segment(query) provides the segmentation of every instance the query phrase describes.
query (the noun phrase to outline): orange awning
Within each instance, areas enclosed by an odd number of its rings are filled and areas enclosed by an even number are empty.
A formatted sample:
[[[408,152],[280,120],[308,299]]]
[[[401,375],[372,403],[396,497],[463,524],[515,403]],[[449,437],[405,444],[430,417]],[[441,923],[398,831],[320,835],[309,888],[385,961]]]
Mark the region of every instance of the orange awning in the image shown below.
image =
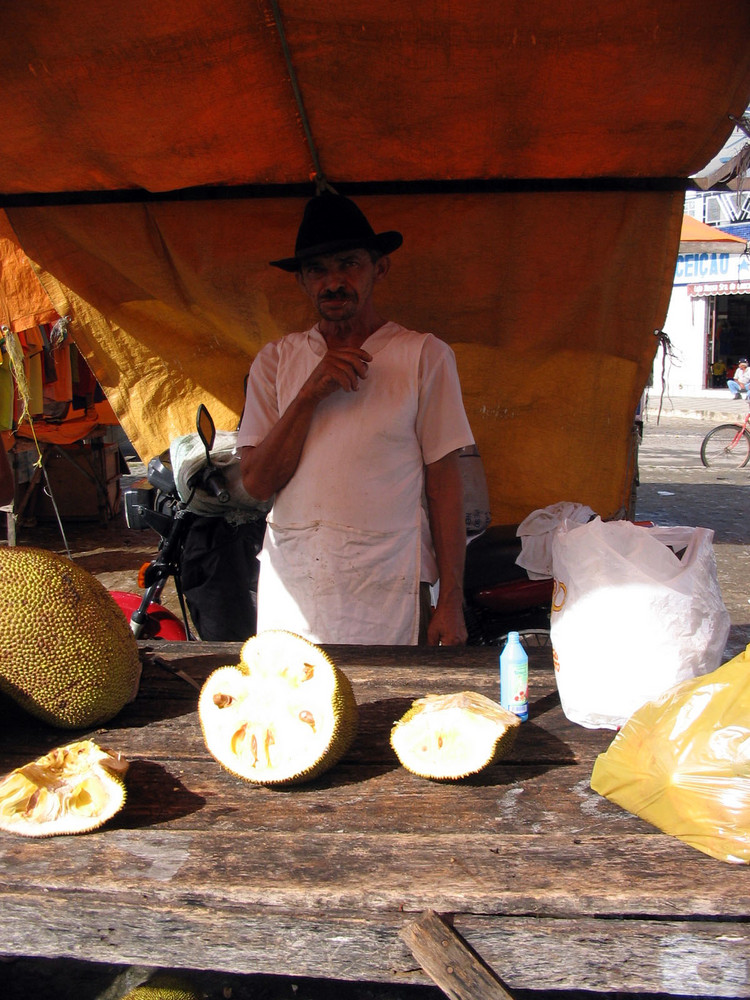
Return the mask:
[[[694,252],[720,252],[734,254],[740,254],[747,251],[747,241],[733,234],[726,233],[719,229],[703,223],[688,215],[684,215],[681,228],[679,249],[681,253]]]

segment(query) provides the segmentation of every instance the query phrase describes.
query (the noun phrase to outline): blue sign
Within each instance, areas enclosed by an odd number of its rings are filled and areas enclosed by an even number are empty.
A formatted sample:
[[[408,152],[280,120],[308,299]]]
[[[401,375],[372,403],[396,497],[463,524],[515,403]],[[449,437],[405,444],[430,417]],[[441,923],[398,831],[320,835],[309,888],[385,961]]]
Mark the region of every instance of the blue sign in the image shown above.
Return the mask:
[[[699,280],[710,280],[728,276],[730,272],[730,255],[726,253],[715,253],[703,252],[699,253],[687,253],[678,255],[675,276],[675,283]]]

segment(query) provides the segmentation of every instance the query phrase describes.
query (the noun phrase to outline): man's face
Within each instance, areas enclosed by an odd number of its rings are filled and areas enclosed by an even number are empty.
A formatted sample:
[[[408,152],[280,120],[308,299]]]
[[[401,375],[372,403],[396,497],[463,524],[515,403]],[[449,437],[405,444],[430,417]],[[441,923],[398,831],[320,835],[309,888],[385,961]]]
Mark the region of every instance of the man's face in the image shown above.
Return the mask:
[[[322,319],[332,322],[343,322],[353,319],[369,305],[375,284],[388,271],[388,258],[381,258],[374,263],[367,249],[355,249],[310,258],[303,263],[297,275],[300,284],[315,306]]]

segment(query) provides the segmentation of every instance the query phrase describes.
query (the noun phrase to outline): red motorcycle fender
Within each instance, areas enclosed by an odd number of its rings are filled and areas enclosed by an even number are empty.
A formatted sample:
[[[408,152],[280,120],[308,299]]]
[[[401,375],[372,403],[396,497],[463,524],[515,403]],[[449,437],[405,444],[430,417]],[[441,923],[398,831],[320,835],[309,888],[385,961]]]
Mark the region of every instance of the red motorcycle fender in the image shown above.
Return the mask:
[[[155,625],[154,638],[175,641],[187,641],[187,636],[184,626],[180,619],[165,607],[156,603],[150,603],[147,614],[149,618]],[[119,591],[110,591],[111,595],[123,612],[129,623],[133,612],[140,606],[141,600],[140,595]]]

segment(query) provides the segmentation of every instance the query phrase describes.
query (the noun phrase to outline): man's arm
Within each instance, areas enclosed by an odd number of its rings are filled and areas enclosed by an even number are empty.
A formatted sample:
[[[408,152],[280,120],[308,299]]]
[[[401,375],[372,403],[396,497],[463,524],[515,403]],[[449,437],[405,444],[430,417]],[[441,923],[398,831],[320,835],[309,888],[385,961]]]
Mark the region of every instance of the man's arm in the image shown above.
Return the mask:
[[[439,593],[437,605],[428,627],[428,645],[460,645],[466,643],[467,635],[463,611],[463,580],[466,545],[466,532],[463,505],[463,487],[459,469],[459,452],[453,451],[437,461],[426,466],[425,485],[429,518],[439,575]]]
[[[367,363],[373,359],[366,351],[354,348],[341,348],[328,351],[301,388],[300,392],[266,436],[256,447],[242,447],[240,467],[244,487],[250,496],[261,501],[267,501],[290,480],[296,470],[315,410],[320,402],[337,390],[356,391],[360,380],[367,377]]]
[[[253,447],[245,446],[240,451],[240,470],[244,487],[250,496],[259,501],[267,501],[290,480],[297,467],[310,425],[316,404],[298,397],[259,445]]]

